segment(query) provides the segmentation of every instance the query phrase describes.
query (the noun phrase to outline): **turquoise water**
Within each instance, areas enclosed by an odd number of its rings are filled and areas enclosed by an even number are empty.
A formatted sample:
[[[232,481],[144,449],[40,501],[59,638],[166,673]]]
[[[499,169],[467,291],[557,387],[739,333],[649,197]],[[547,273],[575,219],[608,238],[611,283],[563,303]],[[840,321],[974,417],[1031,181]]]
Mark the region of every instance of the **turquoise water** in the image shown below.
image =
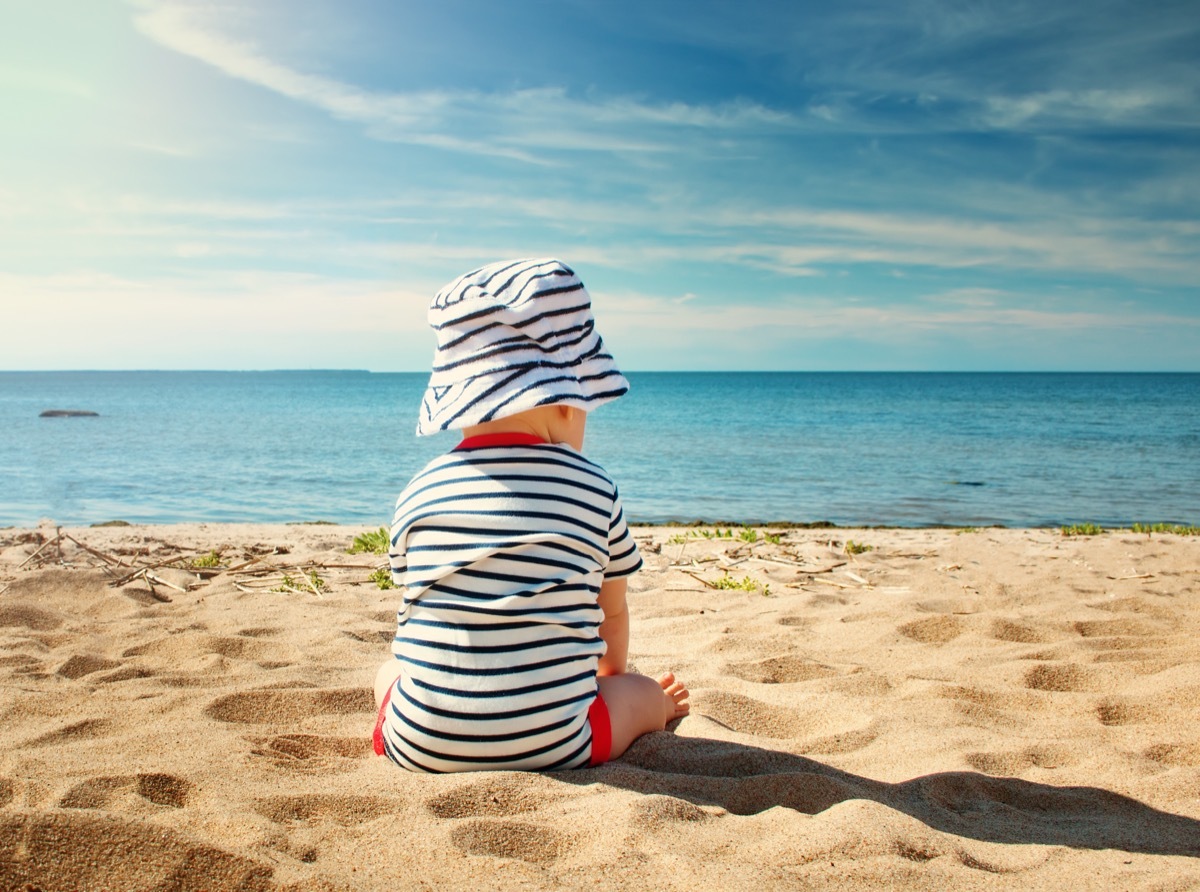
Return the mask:
[[[1037,526],[1081,522],[1124,525],[1137,521],[1200,523],[1200,374],[854,373],[631,373],[631,394],[596,411],[589,421],[585,452],[606,466],[621,487],[628,515],[635,521],[830,521],[840,524]],[[401,486],[429,459],[454,445],[453,434],[419,440],[412,434],[426,375],[356,372],[0,372],[0,524],[29,525],[46,518],[68,525],[122,519],[134,522],[220,521],[385,523]],[[37,417],[45,408],[98,411],[98,418],[48,419]]]

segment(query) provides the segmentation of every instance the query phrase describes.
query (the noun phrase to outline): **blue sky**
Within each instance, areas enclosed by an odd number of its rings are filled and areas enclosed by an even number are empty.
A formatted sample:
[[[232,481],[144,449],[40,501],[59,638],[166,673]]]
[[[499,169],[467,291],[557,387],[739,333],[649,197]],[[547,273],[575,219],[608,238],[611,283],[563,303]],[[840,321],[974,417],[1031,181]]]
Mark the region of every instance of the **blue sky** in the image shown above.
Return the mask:
[[[590,290],[602,334],[625,369],[1200,370],[1200,17],[1193,2],[752,2],[261,0],[225,3],[100,0],[0,0],[0,295],[4,308],[3,368],[366,368],[378,371],[427,369],[434,342],[424,323],[427,300],[442,283],[486,261],[556,255],[577,269]]]

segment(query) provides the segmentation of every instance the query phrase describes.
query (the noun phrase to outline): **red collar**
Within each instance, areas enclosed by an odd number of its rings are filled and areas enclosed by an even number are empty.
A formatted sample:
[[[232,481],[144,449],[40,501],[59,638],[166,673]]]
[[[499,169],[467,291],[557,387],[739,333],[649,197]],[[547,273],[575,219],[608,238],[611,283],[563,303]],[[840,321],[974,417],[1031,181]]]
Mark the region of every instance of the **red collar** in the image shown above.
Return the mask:
[[[453,451],[459,451],[490,447],[518,446],[547,444],[547,441],[535,435],[515,432],[503,432],[463,438]]]

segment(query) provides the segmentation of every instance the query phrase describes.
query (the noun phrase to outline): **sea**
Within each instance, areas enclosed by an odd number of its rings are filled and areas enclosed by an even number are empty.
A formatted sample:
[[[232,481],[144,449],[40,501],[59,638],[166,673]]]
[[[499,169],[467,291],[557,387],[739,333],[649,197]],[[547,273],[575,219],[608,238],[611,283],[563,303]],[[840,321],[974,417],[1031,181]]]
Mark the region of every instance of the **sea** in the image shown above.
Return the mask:
[[[970,373],[630,372],[631,393],[590,414],[584,451],[616,479],[631,522],[713,524],[830,523],[842,526],[978,526],[1039,527],[1075,524],[1200,523],[1200,373]],[[389,523],[395,497],[412,475],[458,440],[452,432],[422,439],[413,433],[426,374],[307,370],[266,372],[180,371],[0,372],[0,525],[207,522],[332,522],[372,527]],[[85,410],[94,417],[40,417],[44,410]]]

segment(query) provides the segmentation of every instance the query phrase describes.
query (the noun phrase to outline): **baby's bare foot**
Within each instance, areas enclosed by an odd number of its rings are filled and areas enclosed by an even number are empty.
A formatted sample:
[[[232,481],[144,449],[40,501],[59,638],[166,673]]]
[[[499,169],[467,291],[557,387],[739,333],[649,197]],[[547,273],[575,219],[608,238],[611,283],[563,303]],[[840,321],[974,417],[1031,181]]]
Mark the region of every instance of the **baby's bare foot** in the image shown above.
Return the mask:
[[[657,680],[664,693],[664,713],[666,723],[688,714],[690,710],[689,697],[689,691],[682,682],[677,681],[673,673],[668,672],[660,676]]]

